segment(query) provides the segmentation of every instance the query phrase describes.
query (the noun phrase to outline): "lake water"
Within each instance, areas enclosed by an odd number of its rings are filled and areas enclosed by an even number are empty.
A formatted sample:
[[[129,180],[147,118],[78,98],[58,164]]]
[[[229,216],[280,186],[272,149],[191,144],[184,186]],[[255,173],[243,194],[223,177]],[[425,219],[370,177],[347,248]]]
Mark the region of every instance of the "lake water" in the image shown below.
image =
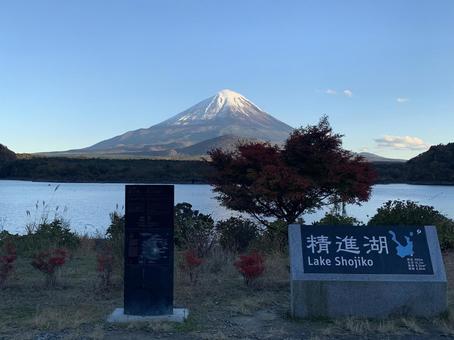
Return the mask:
[[[52,218],[56,211],[70,221],[72,229],[80,233],[104,233],[109,223],[109,214],[115,210],[122,210],[124,205],[124,184],[76,183],[65,183],[61,184],[37,182],[0,180],[0,228],[16,233],[23,233],[26,224],[38,219],[45,213],[49,213]],[[449,217],[454,218],[454,186],[430,186],[398,184],[374,185],[371,200],[360,206],[347,206],[347,213],[364,222],[368,220],[384,202],[395,199],[414,200],[422,204],[431,205],[441,212]],[[222,208],[215,199],[210,185],[175,185],[175,202],[190,202],[194,208],[211,215],[216,220],[239,214]],[[320,212],[304,216],[305,222],[310,223],[321,218],[324,213]]]

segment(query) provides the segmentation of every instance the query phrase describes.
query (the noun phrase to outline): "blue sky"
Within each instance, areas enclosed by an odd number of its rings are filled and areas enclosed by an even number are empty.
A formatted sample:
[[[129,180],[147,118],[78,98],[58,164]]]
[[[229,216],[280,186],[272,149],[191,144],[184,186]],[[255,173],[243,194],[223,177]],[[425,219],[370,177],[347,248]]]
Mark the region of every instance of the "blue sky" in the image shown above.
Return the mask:
[[[263,1],[241,0],[235,1],[117,1],[109,0],[47,1],[0,1],[0,142],[17,152],[50,151],[84,147],[133,129],[151,126],[226,88],[239,92],[277,118],[295,127],[317,122],[321,115],[327,114],[336,132],[344,134],[344,146],[355,151],[365,150],[389,157],[409,158],[425,150],[430,145],[454,141],[454,1],[383,1]]]

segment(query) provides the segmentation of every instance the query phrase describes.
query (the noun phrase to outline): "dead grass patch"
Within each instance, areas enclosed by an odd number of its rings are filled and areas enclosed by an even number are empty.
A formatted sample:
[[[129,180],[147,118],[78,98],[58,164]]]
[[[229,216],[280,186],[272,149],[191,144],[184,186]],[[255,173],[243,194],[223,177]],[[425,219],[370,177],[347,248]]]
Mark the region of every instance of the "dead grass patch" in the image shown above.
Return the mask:
[[[406,318],[401,318],[401,322],[405,328],[414,333],[421,334],[425,333],[424,331],[418,323],[414,318],[410,318],[404,317]]]

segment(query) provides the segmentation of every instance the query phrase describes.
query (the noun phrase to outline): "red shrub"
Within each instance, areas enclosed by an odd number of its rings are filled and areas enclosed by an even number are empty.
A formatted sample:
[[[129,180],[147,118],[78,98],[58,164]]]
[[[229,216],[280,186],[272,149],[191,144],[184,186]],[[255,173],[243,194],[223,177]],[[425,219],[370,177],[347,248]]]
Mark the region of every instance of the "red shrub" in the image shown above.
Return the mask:
[[[55,286],[56,282],[56,271],[65,264],[68,259],[69,254],[66,250],[61,248],[59,248],[46,251],[44,251],[34,255],[33,260],[30,264],[36,269],[37,269],[46,275],[46,284],[49,286]]]
[[[203,259],[198,257],[196,254],[195,250],[190,249],[190,250],[185,251],[183,259],[183,261],[180,265],[181,270],[189,274],[190,279],[191,283],[195,283],[197,279],[197,268],[203,263]]]
[[[239,260],[235,261],[234,264],[237,269],[243,276],[247,285],[248,285],[253,281],[262,275],[265,269],[264,260],[263,256],[256,252],[251,253],[253,254],[248,255],[244,255],[240,256]]]
[[[8,242],[4,244],[3,254],[5,255],[0,256],[0,288],[2,288],[5,284],[8,278],[14,270],[14,262],[15,262],[17,258],[16,249],[13,243]]]

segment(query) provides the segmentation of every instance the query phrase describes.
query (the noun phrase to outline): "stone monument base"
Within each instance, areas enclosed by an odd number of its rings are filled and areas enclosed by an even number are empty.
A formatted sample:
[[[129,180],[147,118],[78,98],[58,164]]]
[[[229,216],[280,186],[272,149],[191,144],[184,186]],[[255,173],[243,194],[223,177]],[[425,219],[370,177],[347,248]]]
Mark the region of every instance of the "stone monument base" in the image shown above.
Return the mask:
[[[447,282],[397,281],[391,277],[386,280],[376,281],[371,275],[363,277],[363,281],[343,281],[318,279],[291,281],[291,288],[292,295],[291,304],[291,314],[295,317],[301,318],[314,317],[327,317],[332,318],[353,316],[357,317],[382,318],[397,315],[408,315],[422,317],[431,317],[439,315],[447,310]]]
[[[140,322],[176,322],[180,323],[184,322],[187,318],[189,314],[189,310],[185,308],[173,308],[173,314],[155,315],[144,316],[140,315],[130,315],[124,314],[124,308],[116,308],[111,315],[107,318],[107,322],[112,323],[117,323]]]

